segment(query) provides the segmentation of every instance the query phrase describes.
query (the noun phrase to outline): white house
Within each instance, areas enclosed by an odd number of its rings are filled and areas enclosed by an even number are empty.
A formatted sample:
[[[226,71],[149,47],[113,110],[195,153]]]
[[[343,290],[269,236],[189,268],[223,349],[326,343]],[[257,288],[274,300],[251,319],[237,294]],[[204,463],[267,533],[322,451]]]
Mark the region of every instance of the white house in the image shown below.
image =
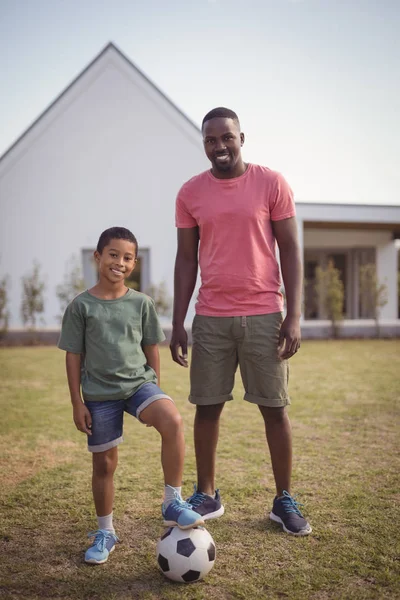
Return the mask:
[[[33,262],[38,261],[46,284],[44,322],[46,328],[57,328],[60,309],[55,287],[64,281],[66,266],[74,255],[81,264],[86,285],[94,285],[96,273],[91,257],[101,231],[113,225],[127,226],[138,237],[140,262],[135,281],[141,290],[165,282],[171,296],[176,242],[174,222],[174,206],[177,190],[184,181],[209,166],[203,151],[200,130],[111,42],[104,49],[0,158],[0,275],[8,274],[11,284],[9,290],[10,328],[20,328],[21,277],[32,271]],[[312,282],[316,265],[324,265],[331,256],[341,271],[345,287],[345,313],[348,333],[359,332],[370,315],[365,313],[358,291],[358,267],[368,262],[376,263],[379,280],[388,286],[388,302],[382,311],[382,319],[392,334],[400,331],[397,289],[398,252],[396,240],[400,235],[400,206],[335,205],[298,203],[299,233],[304,252],[306,279]],[[324,335],[323,310],[306,291],[303,330],[310,335]],[[193,305],[188,316],[193,315]]]
[[[103,230],[116,224],[133,230],[139,242],[141,262],[141,288],[146,289],[150,283],[167,282],[171,292],[176,244],[174,208],[176,194],[182,183],[198,172],[206,169],[208,164],[202,148],[200,130],[155,85],[112,44],[108,44],[103,50],[43,113],[0,159],[0,272],[11,278],[10,299],[11,318],[10,327],[20,327],[21,277],[32,269],[33,261],[39,262],[46,281],[44,324],[48,327],[57,325],[57,315],[60,311],[55,291],[57,285],[63,281],[66,265],[73,255],[83,256],[85,280],[90,285],[96,275],[89,259]]]

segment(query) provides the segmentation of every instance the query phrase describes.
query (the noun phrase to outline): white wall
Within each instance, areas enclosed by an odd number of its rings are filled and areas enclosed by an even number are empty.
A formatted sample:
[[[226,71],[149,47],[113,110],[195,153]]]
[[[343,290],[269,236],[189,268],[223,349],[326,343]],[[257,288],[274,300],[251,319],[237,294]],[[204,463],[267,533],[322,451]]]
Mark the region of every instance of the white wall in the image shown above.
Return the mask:
[[[381,230],[333,229],[316,229],[306,228],[303,235],[304,243],[304,248],[308,249],[339,248],[376,247],[381,244],[389,243],[392,239],[392,235],[390,231]]]
[[[381,308],[380,317],[383,319],[398,319],[398,289],[397,284],[398,262],[398,251],[394,241],[380,244],[377,249],[377,275],[379,283],[387,285],[387,304]]]
[[[20,326],[21,276],[31,270],[34,258],[40,262],[46,281],[46,311],[44,316],[47,327],[56,325],[59,308],[55,293],[56,285],[63,281],[65,264],[73,253],[80,255],[81,248],[94,248],[100,233],[106,228],[116,225],[128,227],[137,236],[140,246],[151,248],[151,275],[153,283],[167,282],[172,295],[173,268],[176,249],[176,231],[174,225],[174,204],[177,191],[184,181],[209,166],[202,148],[200,133],[115,51],[111,50],[92,66],[0,163],[0,272],[9,274],[11,281],[11,326]]]

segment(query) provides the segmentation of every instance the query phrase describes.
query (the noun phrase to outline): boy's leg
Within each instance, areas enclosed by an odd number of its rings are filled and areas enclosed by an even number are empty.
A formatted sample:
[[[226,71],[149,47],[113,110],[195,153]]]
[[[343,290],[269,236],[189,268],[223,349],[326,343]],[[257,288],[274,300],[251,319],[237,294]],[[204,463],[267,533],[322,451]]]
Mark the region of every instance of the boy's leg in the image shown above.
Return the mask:
[[[156,429],[161,434],[161,459],[164,476],[165,489],[162,510],[165,526],[178,526],[182,529],[189,529],[204,524],[203,520],[181,497],[181,491],[185,446],[182,417],[173,401],[154,383],[146,383],[132,397],[127,400],[125,410],[136,417],[143,423]]]
[[[97,518],[104,517],[111,514],[113,510],[114,494],[114,475],[118,461],[118,448],[114,447],[103,452],[93,453],[92,489]]]
[[[140,413],[140,419],[147,425],[152,426],[161,434],[161,458],[165,484],[174,487],[180,487],[182,482],[185,446],[182,418],[174,403],[170,400],[166,398],[162,398],[151,404]]]
[[[92,564],[101,564],[107,561],[109,554],[113,551],[118,540],[113,525],[114,475],[118,461],[118,446],[122,441],[123,411],[123,401],[110,401],[100,402],[94,401],[85,403],[92,415],[92,435],[88,437],[88,448],[92,453],[92,489],[98,525],[98,529],[88,535],[94,539],[92,544],[85,553],[85,561]]]

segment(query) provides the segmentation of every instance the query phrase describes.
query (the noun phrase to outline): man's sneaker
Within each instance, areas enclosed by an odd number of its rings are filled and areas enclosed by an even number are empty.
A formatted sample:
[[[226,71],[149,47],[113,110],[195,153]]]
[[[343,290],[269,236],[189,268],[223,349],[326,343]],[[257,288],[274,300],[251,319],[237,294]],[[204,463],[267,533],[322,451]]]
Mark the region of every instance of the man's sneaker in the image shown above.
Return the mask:
[[[283,497],[275,497],[272,510],[269,516],[271,520],[281,524],[285,532],[297,536],[304,536],[309,534],[312,532],[312,528],[302,515],[299,509],[300,504],[286,491],[283,491]]]
[[[204,520],[198,513],[194,511],[190,505],[181,498],[177,492],[175,492],[175,498],[166,508],[162,505],[162,513],[164,520],[164,526],[169,527],[177,526],[181,529],[185,530],[199,526],[204,525]]]
[[[85,562],[92,564],[102,564],[107,561],[110,553],[115,549],[115,545],[118,540],[117,536],[113,533],[105,529],[89,532],[88,537],[94,537],[93,543],[87,550],[85,554]]]
[[[194,484],[194,492],[192,496],[186,500],[188,503],[195,512],[202,516],[204,520],[207,520],[217,518],[224,514],[224,507],[221,503],[221,500],[219,490],[216,490],[214,498],[197,490],[197,486]]]

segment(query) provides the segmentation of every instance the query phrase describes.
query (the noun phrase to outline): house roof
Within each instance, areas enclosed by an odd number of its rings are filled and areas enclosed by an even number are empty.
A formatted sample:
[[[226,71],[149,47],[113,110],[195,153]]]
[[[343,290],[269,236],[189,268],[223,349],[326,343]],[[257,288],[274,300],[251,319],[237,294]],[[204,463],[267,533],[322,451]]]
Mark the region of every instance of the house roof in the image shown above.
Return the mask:
[[[96,63],[111,49],[113,50],[133,69],[149,84],[153,87],[156,92],[191,126],[193,127],[196,133],[200,133],[200,128],[180,109],[158,88],[156,84],[147,77],[113,42],[109,42],[100,52],[73,80],[36,119],[12,144],[0,157],[0,161],[4,159],[29,133],[51,110],[59,101],[62,97],[66,95],[91,68]]]

